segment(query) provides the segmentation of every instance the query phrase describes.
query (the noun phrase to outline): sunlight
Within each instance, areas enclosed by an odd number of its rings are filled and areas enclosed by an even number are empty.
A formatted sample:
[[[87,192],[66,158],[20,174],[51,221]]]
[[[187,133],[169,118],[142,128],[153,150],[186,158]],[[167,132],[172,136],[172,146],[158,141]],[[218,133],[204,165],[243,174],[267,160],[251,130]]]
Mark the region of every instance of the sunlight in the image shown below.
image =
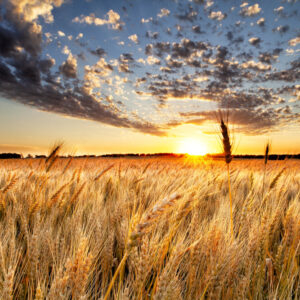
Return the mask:
[[[186,153],[190,155],[204,155],[208,153],[207,148],[205,144],[199,140],[190,138],[189,138],[181,141],[178,149],[178,153]]]

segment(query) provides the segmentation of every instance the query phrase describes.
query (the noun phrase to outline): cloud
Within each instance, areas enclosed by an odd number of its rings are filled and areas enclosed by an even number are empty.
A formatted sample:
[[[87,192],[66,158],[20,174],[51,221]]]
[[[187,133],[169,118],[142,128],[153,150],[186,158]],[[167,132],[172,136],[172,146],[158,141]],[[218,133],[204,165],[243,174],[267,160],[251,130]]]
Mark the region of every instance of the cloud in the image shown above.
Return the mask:
[[[67,55],[71,54],[71,52],[67,45],[66,44],[62,50],[62,53]]]
[[[135,34],[128,36],[128,39],[132,41],[137,44],[139,43],[138,36]]]
[[[77,58],[70,53],[66,61],[58,68],[63,78],[57,77],[57,72],[51,70],[56,62],[52,57],[42,58],[41,52],[42,36],[42,30],[41,26],[33,21],[37,16],[37,6],[35,11],[26,12],[26,22],[22,12],[20,12],[15,8],[23,8],[27,5],[26,1],[15,1],[19,6],[13,6],[7,7],[7,13],[5,21],[10,24],[9,29],[0,25],[0,95],[6,99],[10,99],[41,110],[76,118],[92,120],[116,127],[128,128],[145,133],[157,135],[163,135],[166,133],[159,126],[143,120],[134,120],[130,118],[123,112],[118,111],[112,104],[106,105],[101,102],[102,99],[92,93],[87,93],[88,89],[85,86],[77,77]],[[92,74],[101,74],[101,68],[108,69],[112,68],[107,63],[100,60],[94,68]],[[65,82],[70,78],[74,78],[72,87]],[[128,54],[123,56],[124,61],[132,59]],[[41,13],[46,14],[50,20],[49,14],[42,10]],[[53,3],[59,4],[59,0]],[[38,2],[30,1],[35,4]],[[48,4],[53,2],[47,1]],[[41,4],[43,6],[46,1]]]
[[[290,40],[289,41],[289,45],[293,47],[294,47],[300,43],[300,36],[295,38],[294,38]]]
[[[204,42],[195,42],[191,40],[185,38],[183,39],[182,39],[180,43],[175,43],[177,42],[172,43],[171,50],[171,56],[174,58],[186,58],[190,57],[194,55],[199,51],[204,51],[208,49],[208,44]]]
[[[263,17],[261,18],[257,21],[257,25],[263,27],[265,24],[265,20]]]
[[[158,39],[159,35],[159,32],[155,32],[147,31],[146,33],[146,37],[149,38],[154,39]]]
[[[289,25],[283,25],[285,26],[281,25],[277,27],[272,30],[275,31],[282,33],[286,33],[290,28]]]
[[[37,20],[39,17],[43,17],[46,23],[52,23],[54,19],[52,13],[53,7],[58,7],[63,4],[64,0],[43,0],[45,1],[37,0],[22,0],[18,1],[10,0],[6,6],[8,14],[15,17],[19,20],[22,20],[30,23]]]
[[[241,108],[230,109],[229,116],[229,123],[234,127],[234,131],[242,133],[249,135],[258,135],[267,133],[267,132],[279,130],[280,126],[287,122],[287,121],[284,115],[290,110],[283,111],[279,111],[273,108],[264,109],[262,108],[253,108],[249,109]],[[181,113],[181,116],[186,118],[195,117],[202,117],[200,118],[188,120],[181,122],[185,124],[188,123],[197,125],[201,125],[206,122],[218,122],[218,111],[201,111],[199,112],[193,112]]]
[[[246,6],[248,6],[249,3],[245,2],[244,2],[239,6],[242,8]]]
[[[170,11],[168,9],[164,8],[163,8],[159,11],[161,12],[156,15],[160,18],[167,16],[171,15],[170,14]]]
[[[201,32],[201,27],[198,25],[196,25],[192,27],[193,32],[197,33],[198,34],[202,34],[206,32],[202,31]]]
[[[77,76],[77,59],[70,53],[66,61],[62,63],[62,64],[59,69],[62,75],[68,78],[76,78]]]
[[[198,13],[198,12],[191,7],[188,8],[190,9],[186,12],[181,14],[177,14],[176,16],[179,20],[184,21],[188,21],[192,23],[192,22],[196,21]]]
[[[213,4],[214,6],[214,1],[208,0],[206,0],[206,4],[205,7],[206,9],[212,6]]]
[[[105,16],[107,18],[103,19],[96,17],[94,13],[92,13],[88,16],[81,15],[80,17],[75,17],[72,21],[76,23],[85,23],[91,25],[101,26],[106,25],[111,26],[112,29],[117,30],[122,30],[124,24],[125,23],[121,21],[120,16],[119,14],[111,9],[112,10],[109,10]]]
[[[271,64],[277,61],[279,54],[284,50],[281,48],[276,48],[271,52],[263,52],[259,54],[259,60],[264,63]]]
[[[227,15],[222,13],[221,11],[217,11],[217,12],[212,11],[209,15],[209,18],[216,20],[221,21],[226,18]]]
[[[105,50],[102,48],[100,47],[94,50],[90,50],[90,53],[96,56],[101,57],[105,56],[107,54]]]
[[[65,35],[65,33],[59,30],[58,32],[57,32],[60,37],[64,37]]]
[[[253,37],[248,40],[250,44],[252,44],[254,46],[259,46],[259,45],[261,41],[261,39],[257,37]]]
[[[271,70],[271,66],[270,65],[266,65],[260,62],[256,62],[252,60],[250,61],[244,62],[244,63],[240,65],[242,66],[240,67],[245,68],[251,69],[257,71],[267,71]]]
[[[283,70],[266,74],[264,80],[267,81],[281,81],[292,82],[296,82],[300,80],[300,71],[299,73],[300,63],[298,58],[298,60],[296,59],[296,60],[291,62],[290,64],[290,68]]]
[[[135,61],[133,57],[132,58],[132,54],[128,53],[124,53],[120,55],[119,60],[120,64],[119,62],[118,68],[119,72],[124,73],[133,73],[132,69],[131,71],[129,65]]]
[[[67,91],[61,86],[47,85],[43,86],[39,85],[30,85],[12,80],[10,80],[11,78],[6,77],[6,79],[0,81],[0,94],[6,98],[13,99],[26,105],[33,106],[44,111],[52,112],[71,117],[92,120],[105,124],[117,127],[130,128],[144,133],[162,136],[166,134],[163,129],[149,122],[141,120],[130,120],[126,115],[121,116],[120,113],[116,112],[109,107],[99,102],[93,95],[89,95],[79,89],[75,93],[69,90]]]
[[[260,13],[261,9],[259,6],[259,4],[255,4],[251,6],[246,7],[248,6],[242,7],[242,9],[240,11],[240,15],[244,16],[244,17],[248,16],[252,16],[256,15]]]
[[[146,60],[149,65],[158,64],[160,64],[160,60],[155,57],[151,55],[147,57],[147,60]]]
[[[151,17],[148,19],[142,18],[141,21],[141,23],[148,23],[153,21],[153,18]]]
[[[82,38],[83,38],[83,33],[79,33],[76,37],[75,40],[77,41]]]
[[[284,9],[284,7],[282,6],[279,7],[274,9],[274,12],[279,13],[281,13]]]

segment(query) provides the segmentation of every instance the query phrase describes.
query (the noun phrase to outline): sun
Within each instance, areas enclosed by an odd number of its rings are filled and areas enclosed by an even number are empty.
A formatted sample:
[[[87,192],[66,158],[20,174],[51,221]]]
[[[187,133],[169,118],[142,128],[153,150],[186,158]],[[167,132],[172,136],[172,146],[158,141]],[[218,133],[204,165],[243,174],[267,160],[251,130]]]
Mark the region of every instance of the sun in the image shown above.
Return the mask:
[[[207,154],[207,148],[205,144],[199,140],[191,138],[189,138],[181,141],[178,149],[178,153],[185,153],[191,155],[203,155]]]

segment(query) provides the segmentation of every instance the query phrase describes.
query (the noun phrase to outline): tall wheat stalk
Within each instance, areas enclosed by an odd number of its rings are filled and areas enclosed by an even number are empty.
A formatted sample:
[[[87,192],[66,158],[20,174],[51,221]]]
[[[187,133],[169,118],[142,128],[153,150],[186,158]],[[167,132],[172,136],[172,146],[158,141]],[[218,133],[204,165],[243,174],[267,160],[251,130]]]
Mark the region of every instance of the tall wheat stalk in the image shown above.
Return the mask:
[[[231,188],[230,173],[230,163],[232,160],[232,155],[231,150],[232,146],[229,135],[228,128],[224,121],[222,113],[220,111],[220,126],[222,137],[222,142],[224,157],[227,167],[228,187],[229,198],[230,204],[230,213],[231,235],[232,239],[234,238],[233,225],[233,219],[232,198]]]

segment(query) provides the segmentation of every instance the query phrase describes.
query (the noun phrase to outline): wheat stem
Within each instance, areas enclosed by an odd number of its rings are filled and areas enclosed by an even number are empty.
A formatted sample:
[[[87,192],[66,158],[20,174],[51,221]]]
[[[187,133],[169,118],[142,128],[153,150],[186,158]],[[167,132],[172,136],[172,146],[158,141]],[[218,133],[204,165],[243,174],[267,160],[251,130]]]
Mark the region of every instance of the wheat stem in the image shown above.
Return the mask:
[[[228,189],[230,204],[230,216],[231,232],[231,236],[232,240],[234,239],[233,222],[233,217],[232,200],[231,188],[230,173],[229,164],[227,164],[227,168],[228,184]]]

